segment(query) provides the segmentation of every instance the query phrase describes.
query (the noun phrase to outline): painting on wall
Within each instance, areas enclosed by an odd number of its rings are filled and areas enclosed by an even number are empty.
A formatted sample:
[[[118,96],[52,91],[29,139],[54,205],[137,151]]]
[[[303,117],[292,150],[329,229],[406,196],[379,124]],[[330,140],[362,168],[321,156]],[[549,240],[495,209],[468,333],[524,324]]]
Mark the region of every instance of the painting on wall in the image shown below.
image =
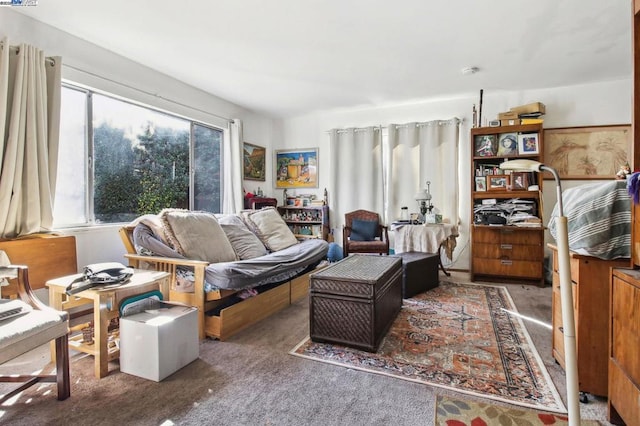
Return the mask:
[[[274,166],[275,174],[275,188],[318,188],[318,148],[310,148],[308,149],[280,150],[275,151],[275,162]]]
[[[266,148],[249,143],[244,142],[243,147],[243,178],[247,180],[266,181],[265,173],[266,153]]]
[[[549,129],[544,129],[544,164],[555,169],[562,179],[609,179],[614,177],[621,167],[630,162],[632,139],[631,125],[614,125],[610,126],[576,127]],[[552,179],[552,175],[544,174],[544,179]]]

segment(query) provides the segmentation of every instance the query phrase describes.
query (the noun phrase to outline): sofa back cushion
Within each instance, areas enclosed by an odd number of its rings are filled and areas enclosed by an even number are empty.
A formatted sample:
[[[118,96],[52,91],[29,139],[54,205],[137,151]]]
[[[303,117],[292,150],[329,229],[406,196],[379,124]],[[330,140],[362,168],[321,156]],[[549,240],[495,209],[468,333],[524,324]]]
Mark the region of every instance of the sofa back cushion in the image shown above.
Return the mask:
[[[260,240],[247,226],[239,216],[232,214],[217,217],[221,226],[239,259],[243,260],[256,258],[267,254],[267,250]]]
[[[273,252],[287,248],[298,243],[296,238],[278,212],[274,207],[269,207],[258,210],[242,211],[243,218],[248,227],[254,232],[267,249]]]
[[[188,259],[202,260],[211,263],[235,261],[237,258],[232,246],[222,228],[213,214],[207,212],[176,209],[164,209],[159,215],[164,227],[165,236],[174,249]]]

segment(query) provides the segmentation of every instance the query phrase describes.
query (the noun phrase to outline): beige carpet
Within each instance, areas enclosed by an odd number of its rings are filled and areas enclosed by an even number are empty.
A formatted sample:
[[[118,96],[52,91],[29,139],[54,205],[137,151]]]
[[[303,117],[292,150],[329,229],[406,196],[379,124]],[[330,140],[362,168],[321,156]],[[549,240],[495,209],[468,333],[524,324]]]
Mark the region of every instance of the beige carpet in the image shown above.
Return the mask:
[[[302,425],[361,425],[428,426],[434,423],[436,395],[442,395],[480,402],[490,401],[430,386],[344,368],[291,356],[288,352],[308,334],[308,302],[304,299],[224,342],[205,340],[200,344],[200,359],[158,383],[121,373],[117,362],[111,362],[109,376],[98,381],[93,375],[93,357],[75,354],[71,363],[71,399],[57,402],[53,385],[34,386],[0,408],[0,425],[151,425]],[[509,293],[522,314],[547,322],[551,319],[551,287],[508,285]],[[564,374],[551,355],[551,330],[536,323],[526,322],[526,326],[560,393],[564,395]],[[12,373],[50,369],[48,347],[43,348],[0,366],[1,373]],[[606,426],[606,399],[590,397],[590,402],[580,406],[584,419],[597,419]],[[465,275],[454,272],[451,278],[463,282]]]

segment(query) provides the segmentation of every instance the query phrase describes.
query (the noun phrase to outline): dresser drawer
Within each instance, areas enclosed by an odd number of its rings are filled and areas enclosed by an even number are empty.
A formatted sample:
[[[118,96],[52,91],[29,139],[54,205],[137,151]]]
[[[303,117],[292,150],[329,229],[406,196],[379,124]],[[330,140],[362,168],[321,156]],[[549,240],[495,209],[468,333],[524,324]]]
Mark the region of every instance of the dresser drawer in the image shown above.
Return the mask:
[[[543,261],[543,250],[541,249],[541,245],[531,245],[504,243],[495,243],[491,244],[485,243],[477,243],[473,245],[473,257],[476,258],[492,259],[511,260],[518,260]]]
[[[488,226],[476,226],[473,230],[473,243],[483,243],[494,244],[498,243],[511,244],[536,245],[542,245],[544,241],[544,236],[543,229],[526,229],[514,227],[497,227],[493,228]]]
[[[501,259],[493,259],[479,258],[474,256],[472,260],[474,273],[481,275],[493,275],[507,277],[513,277],[533,279],[539,279],[542,275],[543,264],[542,261],[509,260]]]

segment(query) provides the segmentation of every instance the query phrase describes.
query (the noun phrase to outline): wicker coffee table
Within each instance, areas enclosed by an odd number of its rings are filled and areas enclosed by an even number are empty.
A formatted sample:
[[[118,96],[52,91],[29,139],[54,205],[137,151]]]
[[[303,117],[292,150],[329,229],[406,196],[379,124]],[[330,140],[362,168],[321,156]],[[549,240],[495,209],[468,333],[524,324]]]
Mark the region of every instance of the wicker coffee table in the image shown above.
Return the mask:
[[[354,254],[310,276],[310,336],[313,341],[335,343],[375,352],[383,338],[402,306],[402,260],[398,257]]]

